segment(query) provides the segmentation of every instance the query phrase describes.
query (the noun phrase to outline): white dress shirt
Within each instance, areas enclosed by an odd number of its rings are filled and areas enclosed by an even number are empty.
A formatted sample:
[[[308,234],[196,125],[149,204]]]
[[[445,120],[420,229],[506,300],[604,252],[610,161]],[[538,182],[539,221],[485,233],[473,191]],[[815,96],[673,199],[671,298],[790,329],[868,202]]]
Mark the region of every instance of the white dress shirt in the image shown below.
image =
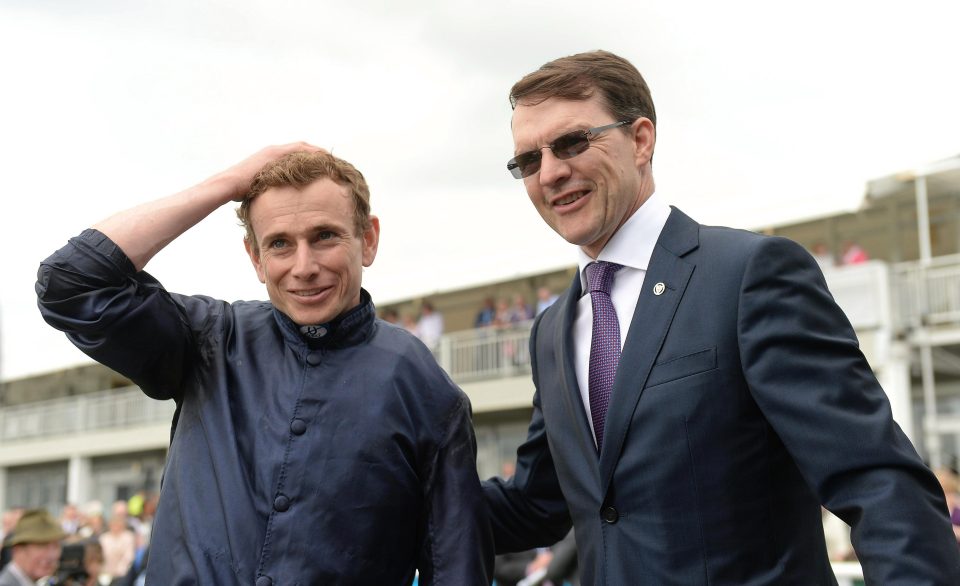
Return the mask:
[[[593,319],[591,298],[587,291],[586,266],[595,260],[613,262],[623,266],[614,276],[611,298],[620,326],[621,349],[626,338],[653,250],[671,211],[669,206],[654,193],[641,206],[610,239],[596,259],[589,257],[582,249],[578,249],[578,264],[583,294],[578,302],[574,324],[573,340],[576,376],[588,421],[593,431],[589,394],[589,360]]]

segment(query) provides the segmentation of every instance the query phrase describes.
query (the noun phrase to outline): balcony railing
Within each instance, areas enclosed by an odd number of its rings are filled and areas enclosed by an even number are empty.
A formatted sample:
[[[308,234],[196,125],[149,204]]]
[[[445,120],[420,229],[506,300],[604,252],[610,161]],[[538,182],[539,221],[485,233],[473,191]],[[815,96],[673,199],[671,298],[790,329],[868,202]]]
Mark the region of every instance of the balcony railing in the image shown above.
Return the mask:
[[[435,354],[440,364],[456,382],[462,383],[485,379],[498,378],[530,373],[529,337],[532,320],[502,328],[491,327],[452,333],[443,336],[439,349]]]
[[[855,267],[826,270],[827,280],[835,297],[857,328],[873,328],[892,325],[898,329],[925,324],[960,324],[960,254],[934,259],[930,264],[902,263],[889,267],[876,261]],[[121,389],[0,409],[0,442],[81,433],[170,421],[174,408],[173,401],[157,401],[147,398],[135,387]],[[435,354],[439,362],[455,381],[462,384],[488,379],[525,375],[530,372],[529,337],[531,321],[502,329],[488,328],[445,334]],[[894,324],[890,324],[885,299],[891,299]]]
[[[170,422],[175,408],[173,401],[159,401],[147,398],[137,386],[3,408],[0,412],[0,442],[68,435]]]
[[[123,389],[101,392],[10,407],[0,408],[0,443],[13,441],[84,433],[151,424],[170,422],[175,408],[173,401],[158,401],[148,398],[136,386]],[[531,321],[502,329],[489,328],[451,333],[444,336],[436,355],[441,365],[456,382],[465,383],[479,380],[528,374],[530,370],[528,344]]]
[[[896,303],[894,315],[899,329],[907,329],[920,326],[933,326],[951,324],[960,324],[960,255],[950,255],[935,258],[927,263],[918,261],[898,264],[893,266],[893,295]]]

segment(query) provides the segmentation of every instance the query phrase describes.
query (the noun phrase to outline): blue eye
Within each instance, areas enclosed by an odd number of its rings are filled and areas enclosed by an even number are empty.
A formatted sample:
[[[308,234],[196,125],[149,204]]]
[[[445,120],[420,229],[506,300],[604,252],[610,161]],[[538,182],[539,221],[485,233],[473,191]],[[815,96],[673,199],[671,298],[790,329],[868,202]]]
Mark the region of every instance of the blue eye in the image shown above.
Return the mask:
[[[286,245],[286,241],[284,240],[278,239],[270,242],[268,247],[272,249],[280,249],[285,247]]]
[[[318,235],[318,239],[321,240],[327,240],[331,239],[335,236],[334,232],[330,231],[321,231]]]

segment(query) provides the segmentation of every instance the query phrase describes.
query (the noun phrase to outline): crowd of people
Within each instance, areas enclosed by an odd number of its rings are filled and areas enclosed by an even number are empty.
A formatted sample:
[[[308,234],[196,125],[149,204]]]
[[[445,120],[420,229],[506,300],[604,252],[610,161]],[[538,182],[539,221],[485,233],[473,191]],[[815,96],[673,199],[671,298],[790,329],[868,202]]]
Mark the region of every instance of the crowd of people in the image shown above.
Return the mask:
[[[101,501],[90,501],[81,506],[71,503],[64,505],[58,519],[43,509],[26,510],[15,506],[2,512],[0,535],[4,545],[0,562],[0,585],[5,585],[2,572],[29,580],[22,583],[77,586],[141,586],[148,549],[150,530],[157,503],[156,496],[140,492],[127,500],[114,501],[106,521]],[[530,584],[577,586],[579,581],[574,533],[572,529],[564,539],[549,547],[498,555],[495,560],[494,577],[496,586],[519,586]],[[851,543],[849,526],[823,508],[824,533],[831,562],[857,561]],[[960,547],[960,477],[953,468],[944,466],[934,471],[945,495],[957,541]],[[512,477],[513,467],[511,462],[503,464],[503,477]],[[9,582],[18,586],[21,582]]]
[[[157,502],[156,495],[139,492],[129,499],[114,501],[106,512],[101,501],[94,500],[79,506],[73,503],[65,503],[58,519],[45,509],[28,509],[13,507],[4,511],[2,519],[3,559],[0,563],[0,586],[18,586],[35,583],[74,586],[142,586],[152,524]]]
[[[833,254],[823,242],[817,242],[811,249],[811,253],[822,269],[825,269],[838,266],[847,266],[861,264],[870,260],[870,256],[862,246],[853,241],[848,240],[843,243],[842,250],[839,258],[835,258]]]
[[[505,327],[519,324],[529,321],[546,309],[556,301],[559,296],[547,287],[540,287],[537,292],[537,298],[536,305],[531,305],[522,293],[517,293],[510,297],[502,297],[498,299],[492,296],[486,297],[476,315],[474,322],[474,328],[495,327]]]
[[[443,314],[435,308],[432,302],[425,300],[421,305],[419,316],[415,316],[409,313],[400,314],[395,308],[388,308],[381,313],[380,317],[386,321],[401,326],[423,342],[432,352],[438,352],[440,340],[445,328]]]
[[[535,303],[531,304],[523,293],[516,293],[512,295],[498,297],[491,295],[484,299],[474,318],[474,328],[489,328],[500,329],[528,322],[545,310],[557,300],[558,295],[547,286],[538,288]],[[390,306],[381,312],[380,317],[386,321],[401,326],[418,338],[433,352],[438,352],[441,337],[445,332],[445,325],[443,313],[435,307],[431,300],[423,300],[418,313],[402,312]]]

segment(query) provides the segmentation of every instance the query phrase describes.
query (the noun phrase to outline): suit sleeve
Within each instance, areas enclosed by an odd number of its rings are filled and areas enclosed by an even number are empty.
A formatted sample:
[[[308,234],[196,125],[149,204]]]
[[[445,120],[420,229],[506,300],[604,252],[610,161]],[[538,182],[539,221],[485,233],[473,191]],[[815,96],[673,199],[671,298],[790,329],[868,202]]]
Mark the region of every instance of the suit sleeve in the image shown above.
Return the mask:
[[[493,545],[476,468],[476,445],[467,397],[461,393],[461,398],[446,423],[446,435],[436,454],[426,486],[424,506],[420,523],[424,536],[418,557],[419,583],[424,586],[439,586],[449,584],[469,586],[488,586],[493,578]]]
[[[551,545],[564,537],[572,526],[566,502],[562,494],[547,438],[544,419],[540,404],[540,392],[537,388],[533,402],[533,412],[526,441],[518,448],[515,474],[511,479],[491,478],[483,483],[484,492],[490,516],[497,553],[516,552]],[[537,330],[544,314],[540,314],[534,324],[530,338],[530,349],[534,384],[538,385],[536,350]]]
[[[851,525],[853,546],[863,566],[867,584],[960,584],[960,554],[951,531],[942,490],[898,425],[893,421],[889,401],[860,350],[854,330],[826,287],[821,271],[810,255],[797,244],[782,238],[762,239],[748,260],[742,282],[738,312],[738,335],[743,371],[755,401],[796,462],[804,478],[826,508]]]

